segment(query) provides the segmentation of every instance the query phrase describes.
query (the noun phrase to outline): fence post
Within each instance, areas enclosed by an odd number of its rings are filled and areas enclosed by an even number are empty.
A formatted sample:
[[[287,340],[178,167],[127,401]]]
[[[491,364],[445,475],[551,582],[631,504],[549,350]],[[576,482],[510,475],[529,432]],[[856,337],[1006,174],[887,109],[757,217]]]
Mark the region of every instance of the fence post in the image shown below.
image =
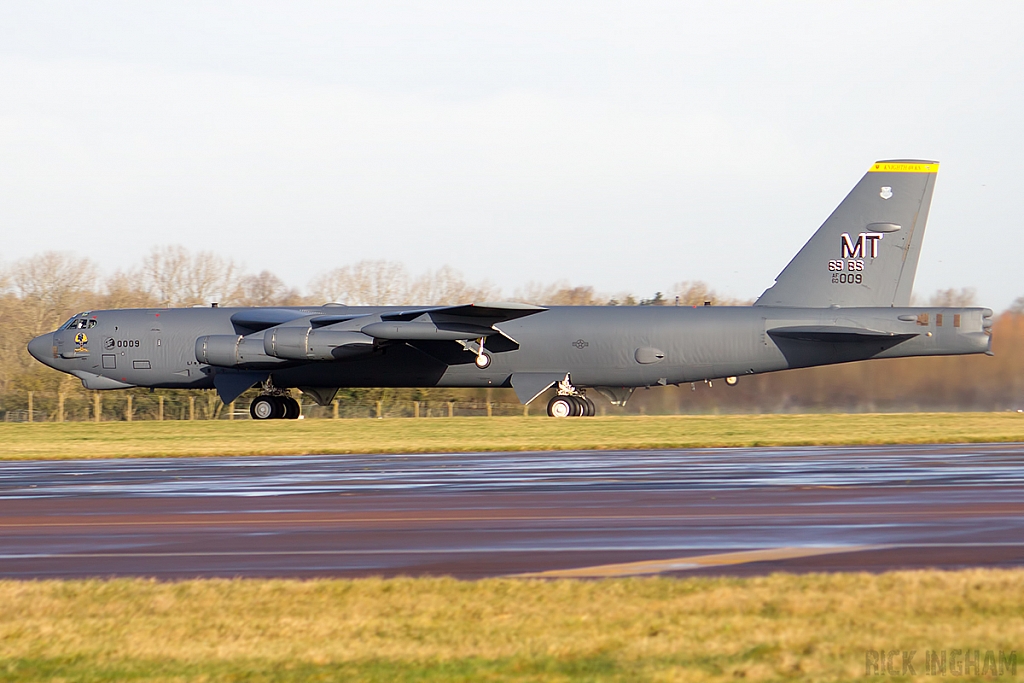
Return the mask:
[[[529,406],[530,405],[526,404],[523,407],[523,416],[528,418],[529,414]]]
[[[492,417],[492,402],[488,401],[486,404],[486,411],[487,417]]]
[[[414,417],[419,419],[420,415],[420,402],[418,401],[414,401]]]
[[[163,421],[164,417],[164,398],[162,395],[158,397],[158,418],[157,416],[158,421]]]
[[[378,419],[382,419],[382,401],[378,400],[377,402],[376,400],[376,416]]]
[[[101,421],[102,408],[101,401],[101,396],[98,391],[94,393],[94,421],[98,423]]]
[[[126,404],[125,417],[126,421],[131,422],[133,417],[133,396],[130,394],[127,395]]]
[[[229,411],[228,420],[235,420],[235,402],[233,401],[227,405]]]
[[[448,405],[448,417],[453,417],[454,415],[454,402],[449,400]]]
[[[339,418],[339,404],[337,400],[332,401],[332,418],[336,420]]]
[[[33,391],[28,391],[27,419],[29,423],[33,423],[34,419]]]
[[[57,422],[64,422],[64,407],[65,395],[62,393],[58,393],[58,409]]]
[[[195,419],[195,396],[189,396],[189,419],[190,421]]]

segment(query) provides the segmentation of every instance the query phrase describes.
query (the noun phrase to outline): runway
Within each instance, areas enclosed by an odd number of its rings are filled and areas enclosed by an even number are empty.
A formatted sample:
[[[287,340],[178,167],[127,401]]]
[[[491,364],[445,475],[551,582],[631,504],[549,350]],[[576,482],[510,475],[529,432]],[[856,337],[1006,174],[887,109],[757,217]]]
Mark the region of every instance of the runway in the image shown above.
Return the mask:
[[[777,571],[827,571],[1024,566],[1024,443],[935,446],[826,447],[453,454],[0,462],[0,578],[37,578],[132,576],[175,578],[224,576],[337,577],[410,575],[584,577],[644,575],[762,574]]]

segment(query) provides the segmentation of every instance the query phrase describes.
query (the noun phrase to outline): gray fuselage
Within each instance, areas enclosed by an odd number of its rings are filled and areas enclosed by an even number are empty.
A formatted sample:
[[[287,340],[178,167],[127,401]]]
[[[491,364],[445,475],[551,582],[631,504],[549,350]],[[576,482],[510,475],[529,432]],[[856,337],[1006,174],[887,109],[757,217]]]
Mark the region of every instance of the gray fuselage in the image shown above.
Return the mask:
[[[372,351],[349,359],[322,361],[284,360],[265,356],[230,367],[219,367],[197,360],[196,341],[204,335],[236,335],[248,343],[260,343],[269,330],[240,330],[231,317],[243,308],[136,309],[96,311],[81,315],[89,321],[84,328],[63,329],[36,338],[30,345],[31,354],[53,368],[79,376],[88,388],[212,388],[217,373],[259,372],[268,374],[276,387],[511,387],[514,374],[569,375],[574,386],[636,387],[679,383],[878,358],[990,353],[991,310],[979,308],[842,308],[607,306],[602,307],[555,307],[494,326],[519,347],[489,352],[493,361],[485,368],[476,367],[474,350],[457,341],[389,341],[375,344]],[[361,328],[402,307],[327,307],[292,308],[308,317],[336,313],[357,316]]]

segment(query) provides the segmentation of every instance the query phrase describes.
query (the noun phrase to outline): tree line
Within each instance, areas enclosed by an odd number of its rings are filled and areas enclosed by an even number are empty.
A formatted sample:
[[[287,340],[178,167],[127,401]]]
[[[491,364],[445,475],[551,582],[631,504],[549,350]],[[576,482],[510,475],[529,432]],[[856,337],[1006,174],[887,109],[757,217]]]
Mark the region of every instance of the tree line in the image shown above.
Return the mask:
[[[598,292],[594,287],[566,282],[531,283],[507,295],[491,282],[471,282],[450,266],[415,274],[398,262],[368,259],[315,275],[303,291],[290,287],[269,270],[251,274],[235,262],[209,251],[192,251],[180,246],[154,247],[137,265],[104,276],[92,261],[66,252],[45,252],[0,267],[0,413],[25,409],[29,390],[45,401],[59,394],[67,398],[70,419],[88,414],[91,403],[77,379],[42,366],[29,356],[25,347],[30,338],[52,330],[78,311],[130,307],[172,307],[217,304],[225,306],[262,306],[318,305],[333,301],[350,305],[450,304],[503,300],[552,305],[742,305],[752,302],[725,298],[704,282],[680,281],[650,295]],[[897,359],[784,372],[745,378],[734,388],[718,383],[637,391],[625,412],[765,412],[822,410],[894,410],[909,409],[988,410],[1024,408],[1024,296],[998,317],[993,329],[995,357]],[[478,401],[481,391],[441,389],[388,390],[350,389],[339,394],[350,415],[352,405],[375,405],[379,401]],[[948,288],[914,303],[918,305],[967,306],[976,304],[973,290]],[[194,408],[198,392],[163,392],[169,416],[184,414],[186,402]],[[199,400],[202,416],[213,417],[221,412],[207,393]],[[142,411],[154,401],[142,390],[132,390]],[[515,402],[507,390],[493,390],[497,401]]]

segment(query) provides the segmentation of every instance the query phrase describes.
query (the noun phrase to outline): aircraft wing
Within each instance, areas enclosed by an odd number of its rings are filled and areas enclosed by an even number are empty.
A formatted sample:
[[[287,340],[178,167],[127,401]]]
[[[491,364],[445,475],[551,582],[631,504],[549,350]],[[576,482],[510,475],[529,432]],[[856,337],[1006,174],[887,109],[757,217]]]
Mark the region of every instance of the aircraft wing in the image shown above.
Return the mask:
[[[464,322],[487,326],[545,311],[545,307],[513,302],[467,304],[451,306],[425,307],[398,312],[386,313],[381,316],[382,320],[391,321],[411,321],[425,315],[434,320],[449,320],[453,322]]]
[[[452,341],[468,340],[502,334],[494,325],[503,322],[546,311],[544,307],[515,303],[486,303],[412,309],[382,314],[380,322],[371,323],[361,328],[362,332],[379,339],[392,340],[423,341],[445,340]]]

